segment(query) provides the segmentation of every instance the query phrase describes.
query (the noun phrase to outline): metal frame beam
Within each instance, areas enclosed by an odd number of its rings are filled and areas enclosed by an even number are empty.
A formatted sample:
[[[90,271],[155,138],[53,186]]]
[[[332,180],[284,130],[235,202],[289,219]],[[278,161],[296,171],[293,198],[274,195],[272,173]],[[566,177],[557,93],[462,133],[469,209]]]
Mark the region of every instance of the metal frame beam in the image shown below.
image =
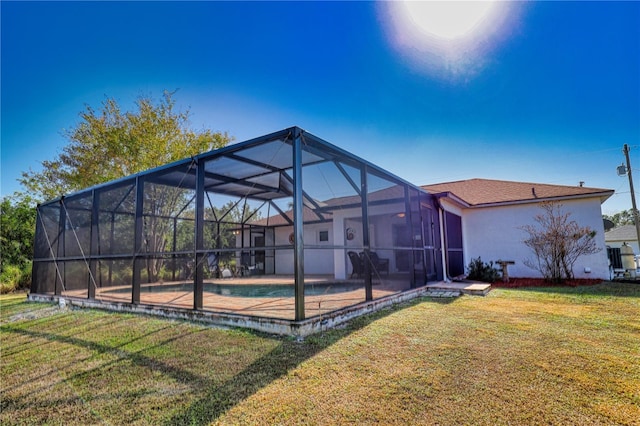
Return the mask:
[[[66,276],[65,267],[66,264],[63,260],[60,264],[59,259],[65,257],[66,253],[65,247],[66,233],[65,231],[66,227],[66,210],[63,205],[64,201],[64,196],[59,199],[59,215],[58,232],[57,245],[58,243],[57,255],[55,261],[59,273],[56,277],[56,282],[54,290],[54,294],[61,295],[62,291],[65,287]]]
[[[204,182],[205,178],[204,165],[204,161],[197,161],[196,182],[196,200],[195,223],[195,246],[194,259],[196,267],[194,277],[194,309],[199,310],[203,308],[203,290],[205,253],[203,252],[204,248]]]
[[[136,305],[140,303],[141,269],[140,261],[142,258],[140,255],[143,249],[144,217],[143,219],[144,193],[144,179],[138,176],[135,181],[136,191],[136,208],[135,219],[134,242],[133,267],[132,304]]]
[[[368,202],[368,167],[366,164],[361,167],[361,206],[362,210],[363,240],[364,262],[365,296],[365,300],[369,301],[373,300],[372,285],[370,251],[370,246]]]
[[[293,144],[293,217],[294,239],[294,265],[295,299],[295,320],[300,321],[305,319],[304,299],[304,258],[303,215],[302,166],[302,143],[300,129],[296,128],[294,133]]]
[[[286,213],[281,210],[271,199],[270,201],[270,205],[274,207],[274,208],[285,220],[289,225],[293,225],[294,223],[286,214]]]
[[[97,265],[98,261],[94,257],[99,253],[99,212],[98,208],[99,204],[99,191],[93,190],[92,195],[91,225],[90,232],[90,246],[89,255],[90,273],[88,286],[88,299],[95,299],[96,286],[97,284],[92,277],[97,277]]]

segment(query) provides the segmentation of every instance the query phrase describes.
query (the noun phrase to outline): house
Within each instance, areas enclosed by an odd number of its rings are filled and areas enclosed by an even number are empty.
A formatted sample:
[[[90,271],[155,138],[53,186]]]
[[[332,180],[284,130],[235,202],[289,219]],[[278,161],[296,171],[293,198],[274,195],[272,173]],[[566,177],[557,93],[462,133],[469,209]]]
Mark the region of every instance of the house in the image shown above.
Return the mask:
[[[609,273],[601,208],[601,204],[614,194],[613,190],[580,186],[569,186],[484,179],[471,179],[451,182],[423,185],[422,188],[433,194],[440,200],[440,204],[446,215],[461,225],[461,239],[455,242],[453,248],[448,245],[447,250],[455,250],[462,255],[457,258],[457,263],[449,266],[451,275],[456,276],[471,259],[481,257],[483,261],[512,260],[516,263],[509,267],[509,275],[517,277],[539,277],[538,272],[524,265],[525,259],[533,259],[533,253],[522,243],[527,235],[521,228],[525,225],[536,225],[534,217],[541,213],[540,202],[552,202],[561,204],[564,211],[571,214],[570,218],[583,226],[588,226],[596,231],[596,244],[603,249],[599,253],[579,258],[574,267],[575,278],[609,279]]]
[[[532,223],[542,201],[560,201],[576,221],[596,229],[598,245],[605,248],[600,206],[614,191],[601,189],[475,179],[419,187],[295,126],[90,188],[38,205],[30,300],[69,300],[80,305],[211,321],[221,325],[249,327],[272,333],[304,335],[345,321],[354,316],[426,293],[428,284],[462,275],[472,258],[512,260],[511,276],[536,276],[536,272],[524,266],[524,259],[531,256],[524,244],[521,226]],[[575,272],[578,277],[608,278],[606,252],[582,258]]]
[[[421,186],[438,200],[438,213],[442,227],[440,234],[442,241],[437,243],[446,256],[433,256],[442,262],[443,279],[463,276],[471,260],[481,256],[484,262],[503,260],[514,261],[513,265],[508,266],[511,277],[540,277],[539,272],[526,266],[525,259],[534,259],[533,254],[522,242],[528,236],[521,228],[526,225],[537,225],[533,218],[541,212],[540,205],[543,201],[561,204],[562,211],[570,213],[570,219],[596,230],[596,246],[603,248],[599,253],[579,258],[574,267],[575,278],[609,279],[609,271],[604,239],[604,229],[601,214],[601,204],[613,194],[613,190],[575,186],[568,186],[483,179],[470,179]],[[318,237],[322,231],[328,234],[325,243],[329,245],[335,240],[341,239],[344,229],[354,229],[356,224],[348,222],[344,226],[334,227],[341,215],[349,215],[342,209],[341,213],[334,215],[331,222],[319,223],[306,229],[305,239],[322,245]],[[332,258],[326,253],[319,252],[305,263],[305,270],[311,273],[319,273],[326,264],[334,264],[336,276],[343,280],[348,273],[348,263],[342,255]],[[396,221],[391,233],[376,233],[382,247],[393,246],[403,224],[399,217],[388,216],[371,217],[371,229],[383,228],[379,221],[386,223]],[[380,253],[389,258],[391,271],[400,272],[407,268],[400,254],[386,249],[379,249]],[[282,258],[279,263],[279,273],[292,273],[294,267],[292,259]],[[354,200],[339,198],[324,201],[325,205],[352,205]],[[285,241],[293,228],[285,227],[276,232],[277,239]],[[363,245],[357,234],[352,240],[343,243],[356,247]],[[270,217],[271,224],[285,225],[283,217]],[[378,197],[386,199],[399,198],[386,190]],[[255,225],[267,225],[268,219],[261,219]],[[305,216],[312,216],[311,210],[305,209]],[[293,215],[289,210],[286,215]]]
[[[640,251],[638,245],[636,228],[634,224],[629,224],[613,228],[605,232],[605,241],[612,271],[616,277],[620,276],[621,272],[624,268],[622,253],[625,252],[620,250],[625,244],[631,247],[635,256],[633,256],[636,262],[636,267],[638,263]]]
[[[605,232],[605,242],[608,247],[615,248],[620,248],[625,242],[632,247],[635,254],[640,254],[640,250],[638,245],[636,227],[632,224],[628,225],[624,225],[617,227]]]

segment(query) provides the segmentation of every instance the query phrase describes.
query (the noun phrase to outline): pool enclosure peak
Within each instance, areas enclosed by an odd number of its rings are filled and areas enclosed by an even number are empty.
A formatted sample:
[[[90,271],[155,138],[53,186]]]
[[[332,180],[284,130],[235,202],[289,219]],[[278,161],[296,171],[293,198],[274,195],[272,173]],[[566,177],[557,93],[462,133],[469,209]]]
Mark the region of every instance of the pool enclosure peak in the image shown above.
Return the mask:
[[[228,161],[227,168],[219,167],[227,172],[223,175],[228,179],[242,179],[257,178],[264,175],[267,171],[285,170],[294,168],[292,158],[286,158],[286,153],[281,152],[279,142],[291,145],[296,138],[300,138],[306,152],[302,159],[303,165],[320,159],[311,153],[320,151],[326,156],[349,163],[366,165],[370,170],[393,179],[400,183],[412,186],[417,189],[424,190],[386,171],[381,168],[310,133],[299,127],[295,126],[237,143],[232,143],[226,146],[131,175],[97,185],[47,201],[41,204],[57,203],[62,198],[74,196],[89,191],[97,190],[110,185],[117,185],[121,182],[133,179],[148,177],[152,180],[154,175],[164,174],[166,170],[176,169],[182,171],[187,170],[192,179],[186,179],[178,173],[168,175],[163,178],[165,184],[176,187],[187,187],[195,189],[195,172],[198,161],[221,157],[225,157],[235,161]],[[244,164],[244,170],[240,171],[232,165],[238,161]],[[260,186],[259,182],[252,181],[249,186]],[[241,191],[237,191],[237,195],[247,195]],[[217,163],[216,167],[226,165]],[[258,147],[264,145],[268,146],[263,148]],[[250,175],[253,170],[254,176]]]
[[[291,327],[352,307],[413,289],[442,277],[439,217],[435,198],[422,189],[296,126],[201,154],[70,194],[37,206],[32,294],[88,301],[103,306],[154,307],[227,318],[240,316],[244,325],[248,317],[288,322]]]

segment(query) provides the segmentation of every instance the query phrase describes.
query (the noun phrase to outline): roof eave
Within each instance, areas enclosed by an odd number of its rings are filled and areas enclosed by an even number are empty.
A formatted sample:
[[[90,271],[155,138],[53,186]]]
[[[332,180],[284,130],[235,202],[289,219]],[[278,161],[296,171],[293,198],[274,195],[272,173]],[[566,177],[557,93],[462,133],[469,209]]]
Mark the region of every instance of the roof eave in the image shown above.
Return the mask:
[[[539,198],[532,199],[497,202],[475,204],[471,204],[469,208],[475,208],[496,207],[503,206],[520,205],[544,202],[553,202],[565,200],[569,200],[593,198],[599,198],[601,204],[613,195],[615,191],[610,190],[598,193],[580,194]]]
[[[472,206],[464,200],[454,194],[453,192],[447,191],[448,192],[433,193],[431,194],[439,200],[445,198],[460,206],[460,207],[467,208],[471,208]]]

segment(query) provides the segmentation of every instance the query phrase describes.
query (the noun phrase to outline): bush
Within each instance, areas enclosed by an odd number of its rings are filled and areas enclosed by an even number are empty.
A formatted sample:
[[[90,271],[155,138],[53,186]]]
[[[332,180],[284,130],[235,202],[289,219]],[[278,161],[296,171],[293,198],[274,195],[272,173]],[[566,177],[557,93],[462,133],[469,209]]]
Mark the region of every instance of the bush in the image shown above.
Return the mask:
[[[477,259],[472,259],[467,269],[467,279],[475,280],[484,282],[491,283],[498,281],[501,277],[500,273],[493,265],[493,260],[488,263],[483,262],[479,256]]]
[[[21,267],[21,276],[19,282],[19,288],[25,289],[29,289],[31,285],[32,279],[32,261],[28,261]]]
[[[531,249],[535,256],[535,260],[525,259],[524,263],[527,267],[539,271],[544,278],[554,283],[561,283],[566,280],[574,279],[573,267],[579,257],[599,253],[603,249],[597,245],[595,239],[596,231],[588,226],[582,226],[573,220],[569,220],[571,213],[562,213],[562,204],[556,204],[549,202],[541,203],[541,208],[544,212],[533,217],[539,226],[526,225],[521,228],[528,234],[528,238],[524,240],[524,244]]]
[[[15,291],[19,286],[22,273],[19,267],[14,265],[6,265],[3,270],[0,274],[0,293],[3,294],[9,293]]]
[[[16,192],[13,196],[5,197],[0,200],[0,254],[0,272],[4,272],[5,267],[9,265],[14,265],[21,268],[32,259],[36,217],[35,203],[30,197]]]
[[[19,289],[26,289],[30,288],[32,276],[31,274],[32,268],[32,263],[29,261],[21,267],[16,265],[5,265],[3,270],[0,274],[0,294],[10,293]]]

